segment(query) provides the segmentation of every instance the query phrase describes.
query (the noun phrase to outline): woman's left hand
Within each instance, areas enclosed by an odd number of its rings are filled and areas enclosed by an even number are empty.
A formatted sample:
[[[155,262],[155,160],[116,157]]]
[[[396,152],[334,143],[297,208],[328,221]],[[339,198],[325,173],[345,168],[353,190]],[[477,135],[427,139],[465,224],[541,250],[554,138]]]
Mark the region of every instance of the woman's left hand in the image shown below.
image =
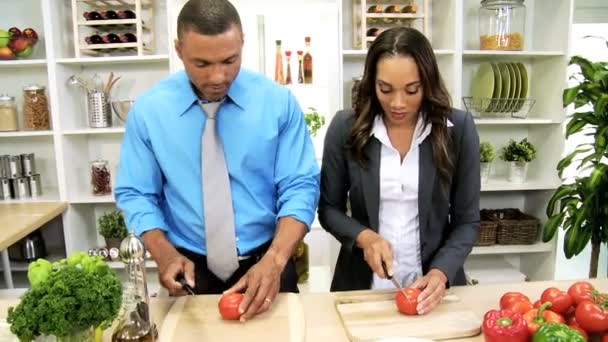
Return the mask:
[[[417,310],[418,314],[425,314],[433,310],[441,301],[445,293],[446,289],[447,277],[443,272],[437,269],[431,269],[426,275],[416,280],[410,287],[418,288],[424,291],[418,296],[418,303]]]

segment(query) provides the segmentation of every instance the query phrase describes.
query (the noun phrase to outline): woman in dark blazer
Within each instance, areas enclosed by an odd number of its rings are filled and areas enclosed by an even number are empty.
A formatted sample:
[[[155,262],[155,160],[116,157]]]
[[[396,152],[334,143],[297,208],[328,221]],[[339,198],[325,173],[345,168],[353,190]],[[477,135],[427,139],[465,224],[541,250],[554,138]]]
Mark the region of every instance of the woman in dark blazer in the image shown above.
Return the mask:
[[[463,265],[472,248],[479,226],[479,203],[480,187],[479,164],[479,141],[472,115],[451,108],[449,95],[441,78],[431,45],[424,35],[411,28],[399,27],[385,31],[375,39],[367,54],[364,72],[354,110],[339,111],[330,124],[325,139],[321,175],[321,194],[318,212],[321,225],[342,244],[331,287],[332,291],[384,288],[391,287],[381,263],[386,265],[389,274],[399,278],[403,285],[424,289],[419,298],[418,313],[427,313],[439,303],[448,286],[465,284]],[[350,202],[350,214],[346,208]]]

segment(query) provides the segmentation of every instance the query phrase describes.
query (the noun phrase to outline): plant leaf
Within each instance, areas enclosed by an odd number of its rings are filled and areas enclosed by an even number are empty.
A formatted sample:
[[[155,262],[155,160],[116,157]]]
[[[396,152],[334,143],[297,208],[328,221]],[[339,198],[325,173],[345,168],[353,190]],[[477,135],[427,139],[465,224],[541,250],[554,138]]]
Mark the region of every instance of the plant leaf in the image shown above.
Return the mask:
[[[596,167],[592,172],[590,177],[589,184],[589,188],[592,189],[596,188],[599,184],[602,179],[602,177],[606,175],[607,170],[605,169],[608,167],[604,164],[600,164],[596,166]]]
[[[574,134],[582,130],[587,124],[585,121],[579,118],[575,118],[571,120],[570,120],[568,124],[567,123],[566,138],[567,138],[573,134]]]
[[[572,103],[575,99],[580,90],[580,85],[578,85],[573,87],[565,89],[563,93],[563,106],[566,107]]]
[[[570,196],[576,195],[576,185],[570,184],[563,184],[557,188],[555,192],[552,196],[547,205],[546,214],[548,218],[552,217],[555,212],[555,208],[557,201],[562,199],[563,197]]]
[[[602,114],[607,112],[608,98],[608,94],[603,94],[597,102],[595,103],[594,110],[597,115]]]
[[[569,65],[577,65],[579,66],[584,77],[588,80],[592,80],[594,75],[595,70],[592,62],[585,58],[577,55],[578,56],[572,56]]]
[[[574,151],[561,160],[560,161],[557,166],[557,170],[559,171],[559,176],[561,179],[564,170],[569,166],[570,166],[573,160],[577,155],[581,153],[585,153],[593,149],[591,148],[581,148],[583,149],[578,149]]]
[[[592,153],[584,158],[581,162],[577,168],[577,170],[584,168],[588,163],[594,159],[599,159],[596,153]]]
[[[563,248],[566,258],[569,259],[573,257],[575,251],[578,244],[577,240],[579,235],[579,230],[577,226],[573,223],[566,231],[564,238],[564,243]]]
[[[566,212],[562,212],[560,213],[555,215],[549,218],[549,219],[545,224],[543,228],[542,240],[543,242],[547,242],[551,240],[554,236],[558,228],[564,219]]]
[[[590,224],[585,224],[580,227],[579,232],[580,233],[578,237],[577,236],[576,246],[574,250],[574,255],[576,255],[580,254],[585,247],[586,247],[590,240],[592,236],[593,232],[593,228]]]

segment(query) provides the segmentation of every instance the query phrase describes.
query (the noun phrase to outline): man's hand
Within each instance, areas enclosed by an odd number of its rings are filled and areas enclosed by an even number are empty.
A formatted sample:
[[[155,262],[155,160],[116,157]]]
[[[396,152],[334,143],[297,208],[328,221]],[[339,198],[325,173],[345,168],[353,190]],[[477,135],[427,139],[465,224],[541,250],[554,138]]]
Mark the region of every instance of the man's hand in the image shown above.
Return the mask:
[[[159,279],[163,287],[167,288],[171,296],[179,296],[187,294],[180,283],[176,279],[178,275],[183,274],[186,281],[193,289],[195,285],[195,268],[193,262],[178,252],[175,248],[166,238],[161,229],[156,229],[146,232],[142,236],[147,247],[158,266],[159,274]]]
[[[233,286],[223,293],[227,294],[244,291],[244,298],[239,307],[239,312],[242,314],[240,318],[241,322],[245,322],[257,314],[267,311],[271,306],[279,292],[280,286],[281,275],[287,260],[280,257],[271,247],[258,263],[251,267],[247,273]]]
[[[411,286],[415,288],[423,289],[422,293],[418,296],[418,303],[417,310],[418,314],[424,314],[430,312],[440,303],[446,291],[447,276],[439,269],[431,269],[426,275],[416,280]]]
[[[370,229],[364,229],[357,237],[356,242],[357,246],[363,250],[364,254],[364,258],[374,273],[376,273],[381,278],[386,278],[393,275],[393,252],[390,243],[378,234]],[[382,266],[382,260],[386,265],[388,274],[385,274]]]

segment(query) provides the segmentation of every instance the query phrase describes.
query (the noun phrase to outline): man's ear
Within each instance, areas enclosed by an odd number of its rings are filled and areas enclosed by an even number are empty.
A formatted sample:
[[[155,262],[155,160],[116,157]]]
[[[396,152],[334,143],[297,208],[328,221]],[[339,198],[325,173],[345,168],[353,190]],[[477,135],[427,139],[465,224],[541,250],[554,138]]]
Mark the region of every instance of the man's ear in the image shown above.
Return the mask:
[[[182,49],[181,43],[177,37],[175,40],[174,38],[174,47],[177,54],[181,61],[182,58],[181,48]]]

